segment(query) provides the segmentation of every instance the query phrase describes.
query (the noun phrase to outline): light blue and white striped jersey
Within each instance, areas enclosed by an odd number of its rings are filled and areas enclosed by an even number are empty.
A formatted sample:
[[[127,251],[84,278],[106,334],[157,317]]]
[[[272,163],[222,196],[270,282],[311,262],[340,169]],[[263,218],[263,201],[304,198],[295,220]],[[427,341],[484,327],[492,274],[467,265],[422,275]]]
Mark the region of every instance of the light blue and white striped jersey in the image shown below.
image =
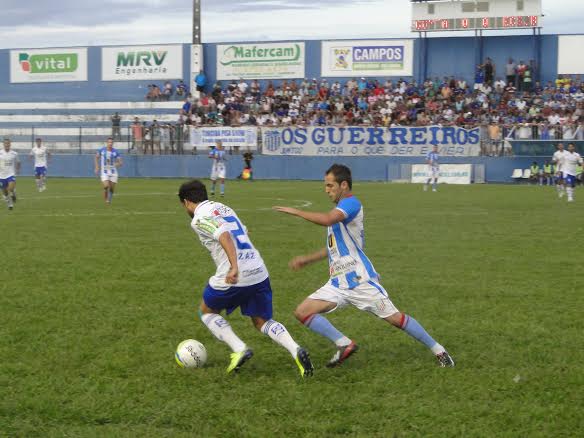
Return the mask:
[[[336,208],[344,214],[346,219],[327,228],[327,246],[329,262],[330,280],[332,285],[341,289],[352,289],[365,282],[377,279],[378,275],[370,261],[364,253],[364,216],[362,204],[357,198],[351,196],[341,200]]]
[[[117,150],[118,149],[113,148],[109,151],[106,147],[102,147],[97,153],[99,157],[101,170],[101,175],[117,175],[117,169],[115,165],[117,159],[121,156]]]
[[[224,150],[212,149],[214,150],[210,151],[209,156],[210,157],[214,159],[214,164],[223,165],[225,165],[226,161],[226,151]]]
[[[437,152],[431,151],[429,152],[428,152],[426,156],[426,160],[430,162],[429,166],[434,169],[437,169],[439,166],[439,155]]]

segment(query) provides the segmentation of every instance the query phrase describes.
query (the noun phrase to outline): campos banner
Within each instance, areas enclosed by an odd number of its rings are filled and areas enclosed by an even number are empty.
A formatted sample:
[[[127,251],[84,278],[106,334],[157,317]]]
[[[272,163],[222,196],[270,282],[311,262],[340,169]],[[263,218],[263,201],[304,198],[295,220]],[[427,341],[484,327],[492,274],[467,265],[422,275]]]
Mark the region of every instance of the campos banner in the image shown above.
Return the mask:
[[[53,82],[87,81],[87,48],[60,48],[56,49],[34,49],[10,50],[10,83],[18,83]]]
[[[457,184],[471,184],[472,168],[471,164],[456,165],[452,164],[442,164],[439,168],[439,174],[438,183]],[[427,165],[420,164],[420,165],[412,165],[412,174],[411,183],[426,183],[430,175]]]
[[[280,42],[282,43],[248,44],[217,45],[217,80],[258,79],[296,79],[305,77],[305,44],[300,42]]]
[[[413,40],[371,40],[367,41],[322,41],[321,70],[321,75],[326,77],[377,76],[413,76]]]
[[[478,156],[480,152],[480,137],[478,128],[467,130],[462,128],[433,126],[427,127],[397,127],[391,128],[350,126],[351,127],[294,127],[262,129],[263,153],[270,155],[342,156],[424,156],[431,150],[433,145],[438,145],[440,154],[444,156]]]
[[[243,149],[257,150],[258,131],[256,127],[240,127],[236,128],[228,127],[219,127],[197,128],[193,127],[190,132],[191,146],[201,149],[208,149],[213,146],[215,146],[217,141],[221,141],[224,147],[228,150],[233,147],[239,147]]]
[[[102,81],[152,80],[179,79],[183,77],[183,51],[181,45],[160,45],[158,46],[137,46],[115,47],[102,47]]]

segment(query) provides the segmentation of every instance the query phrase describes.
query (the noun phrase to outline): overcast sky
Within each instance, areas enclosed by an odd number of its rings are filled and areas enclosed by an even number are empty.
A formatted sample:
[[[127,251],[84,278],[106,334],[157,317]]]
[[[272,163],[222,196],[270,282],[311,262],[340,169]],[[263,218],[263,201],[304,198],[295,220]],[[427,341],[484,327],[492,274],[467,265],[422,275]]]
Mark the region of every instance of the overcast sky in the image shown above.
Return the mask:
[[[23,48],[112,44],[189,43],[192,37],[192,0],[0,0],[2,8],[0,15],[0,48]],[[409,0],[232,0],[202,0],[203,22],[203,42],[300,39],[345,39],[375,37],[402,37],[415,36],[409,32],[410,4]],[[545,18],[544,33],[584,33],[584,0],[543,0]]]

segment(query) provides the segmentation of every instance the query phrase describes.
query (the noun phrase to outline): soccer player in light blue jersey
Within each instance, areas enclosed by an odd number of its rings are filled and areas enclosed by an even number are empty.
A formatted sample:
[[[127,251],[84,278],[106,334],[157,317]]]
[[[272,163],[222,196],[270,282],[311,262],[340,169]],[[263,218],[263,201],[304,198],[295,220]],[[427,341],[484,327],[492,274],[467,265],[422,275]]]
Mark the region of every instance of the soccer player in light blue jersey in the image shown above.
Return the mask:
[[[255,327],[289,352],[295,361],[302,377],[312,376],[313,368],[308,352],[296,343],[284,325],[272,319],[272,292],[268,271],[260,254],[248,236],[246,227],[242,224],[236,213],[226,205],[208,200],[206,186],[198,180],[192,180],[179,187],[179,199],[192,219],[191,226],[198,236],[202,244],[209,252],[217,268],[204,290],[200,306],[200,316],[202,321],[217,339],[227,344],[233,351],[227,373],[236,372],[253,356],[253,351],[234,332],[229,323],[220,313],[225,310],[228,315],[239,307],[242,314],[250,317]]]
[[[111,204],[113,196],[118,180],[118,169],[122,164],[121,156],[117,149],[113,148],[113,138],[107,138],[107,145],[97,151],[94,162],[96,175],[98,174],[101,168],[101,177],[104,193],[104,197],[106,204]]]
[[[211,189],[211,195],[214,196],[215,192],[216,184],[216,180],[220,178],[220,194],[222,198],[225,193],[226,162],[226,151],[225,151],[221,141],[220,140],[216,142],[216,148],[210,151],[209,158],[213,160],[211,175],[212,186]]]
[[[432,185],[432,191],[435,192],[437,191],[437,187],[439,174],[439,161],[438,146],[434,144],[432,151],[428,152],[426,156],[426,162],[428,166],[428,173],[429,177],[426,182],[424,186],[424,191],[427,191],[431,181],[433,180]]]
[[[352,195],[352,178],[350,169],[345,165],[334,164],[325,173],[325,192],[337,206],[327,213],[305,211],[288,207],[273,207],[278,211],[300,217],[315,224],[327,227],[327,242],[326,247],[313,254],[296,257],[290,262],[290,267],[295,271],[309,264],[328,258],[329,264],[330,279],[325,285],[309,296],[295,310],[295,317],[311,330],[327,338],[336,345],[337,351],[326,366],[333,367],[340,365],[358,349],[357,344],[334,327],[322,314],[350,304],[361,310],[369,312],[383,319],[418,340],[432,351],[442,367],[454,367],[454,362],[443,346],[436,342],[414,318],[398,310],[389,298],[388,294],[379,282],[379,276],[364,251],[364,212],[361,202]]]

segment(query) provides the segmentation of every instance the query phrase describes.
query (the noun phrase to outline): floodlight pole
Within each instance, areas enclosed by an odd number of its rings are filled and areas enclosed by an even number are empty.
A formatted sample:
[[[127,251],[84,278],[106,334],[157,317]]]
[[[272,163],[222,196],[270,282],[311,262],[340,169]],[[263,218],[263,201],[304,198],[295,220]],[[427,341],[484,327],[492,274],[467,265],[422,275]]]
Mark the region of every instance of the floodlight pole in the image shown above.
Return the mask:
[[[201,44],[201,0],[193,0],[193,31],[192,42],[195,46]]]

